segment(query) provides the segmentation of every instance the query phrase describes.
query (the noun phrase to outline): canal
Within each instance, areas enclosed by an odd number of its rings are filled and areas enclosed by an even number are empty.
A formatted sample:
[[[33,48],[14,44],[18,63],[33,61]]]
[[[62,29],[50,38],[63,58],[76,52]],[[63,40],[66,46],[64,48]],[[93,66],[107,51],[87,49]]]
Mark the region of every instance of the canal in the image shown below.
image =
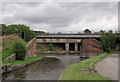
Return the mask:
[[[59,56],[55,58],[48,56],[50,57],[44,57],[43,60],[36,63],[20,69],[4,74],[3,73],[2,79],[5,80],[57,80],[59,79],[61,74],[64,69],[73,64],[79,63],[80,61],[80,59],[78,55],[59,55]]]

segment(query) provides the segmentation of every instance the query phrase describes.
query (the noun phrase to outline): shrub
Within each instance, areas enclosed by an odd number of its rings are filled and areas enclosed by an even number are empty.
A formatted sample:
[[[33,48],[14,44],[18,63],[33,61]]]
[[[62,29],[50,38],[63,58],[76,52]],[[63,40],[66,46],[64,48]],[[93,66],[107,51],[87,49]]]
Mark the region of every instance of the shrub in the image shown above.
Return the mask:
[[[52,51],[53,51],[53,44],[50,44],[49,46],[49,50]]]
[[[111,44],[108,37],[106,35],[102,35],[104,36],[101,36],[101,41],[104,51],[109,52],[111,52],[110,44]]]
[[[13,46],[14,46],[13,51],[16,55],[16,60],[23,60],[25,56],[26,52],[26,48],[22,42],[20,41],[16,41],[18,42],[15,42]]]

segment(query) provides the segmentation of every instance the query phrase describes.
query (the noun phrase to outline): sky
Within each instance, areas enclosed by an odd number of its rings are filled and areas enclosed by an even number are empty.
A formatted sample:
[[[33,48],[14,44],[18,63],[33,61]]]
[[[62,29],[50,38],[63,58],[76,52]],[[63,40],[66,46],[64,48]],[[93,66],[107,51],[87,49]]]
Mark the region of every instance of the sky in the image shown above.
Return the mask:
[[[90,29],[93,32],[97,32],[101,30],[101,29],[107,31],[109,30],[118,31],[118,3],[116,2],[60,2],[50,1],[48,2],[3,2],[2,5],[2,23],[3,23],[7,25],[14,24],[26,24],[24,25],[30,26],[31,29],[35,30],[39,30],[49,32],[81,32],[86,29]]]

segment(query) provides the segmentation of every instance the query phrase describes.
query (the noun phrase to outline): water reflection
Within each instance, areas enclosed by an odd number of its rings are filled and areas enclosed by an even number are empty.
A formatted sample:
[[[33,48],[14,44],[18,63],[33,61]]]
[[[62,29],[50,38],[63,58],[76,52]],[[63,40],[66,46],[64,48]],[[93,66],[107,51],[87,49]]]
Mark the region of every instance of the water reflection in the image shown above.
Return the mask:
[[[59,58],[46,57],[42,59],[44,60],[41,61],[36,63],[24,68],[17,70],[14,71],[6,74],[3,74],[3,79],[6,80],[58,80],[63,70],[67,67],[73,64],[80,62],[79,56],[75,55],[60,55]]]

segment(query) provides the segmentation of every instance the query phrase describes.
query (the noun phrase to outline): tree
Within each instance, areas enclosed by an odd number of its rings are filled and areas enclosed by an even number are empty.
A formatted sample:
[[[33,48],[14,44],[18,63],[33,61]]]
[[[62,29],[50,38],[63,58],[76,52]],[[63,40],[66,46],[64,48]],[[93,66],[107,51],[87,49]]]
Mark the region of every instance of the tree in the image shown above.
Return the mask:
[[[106,34],[109,39],[111,44],[110,45],[111,49],[114,50],[115,49],[115,45],[116,39],[115,35],[112,30],[109,30]]]
[[[19,25],[16,24],[14,25],[8,25],[5,30],[6,31],[4,31],[6,35],[12,34],[16,34],[20,36],[21,31],[22,32],[25,32],[25,36],[28,36],[26,37],[25,37],[25,41],[27,41],[27,42],[34,38],[36,35],[36,33],[34,31],[30,30],[30,28],[29,27],[22,24],[17,24]]]
[[[99,31],[100,34],[104,34],[106,32],[102,30]]]
[[[115,47],[116,51],[120,51],[120,33],[116,31],[115,33],[116,39],[117,37],[115,45],[116,49]]]
[[[35,33],[40,34],[46,34],[46,32],[42,31],[34,31]]]
[[[108,36],[104,35],[102,37],[101,35],[101,40],[102,46],[104,50],[104,51],[109,52],[111,52],[110,44],[111,44],[109,40]]]
[[[4,34],[4,32],[6,28],[6,25],[4,24],[0,24],[0,29],[2,33],[3,36]]]
[[[87,34],[91,33],[92,32],[88,29],[85,29],[83,32]]]

